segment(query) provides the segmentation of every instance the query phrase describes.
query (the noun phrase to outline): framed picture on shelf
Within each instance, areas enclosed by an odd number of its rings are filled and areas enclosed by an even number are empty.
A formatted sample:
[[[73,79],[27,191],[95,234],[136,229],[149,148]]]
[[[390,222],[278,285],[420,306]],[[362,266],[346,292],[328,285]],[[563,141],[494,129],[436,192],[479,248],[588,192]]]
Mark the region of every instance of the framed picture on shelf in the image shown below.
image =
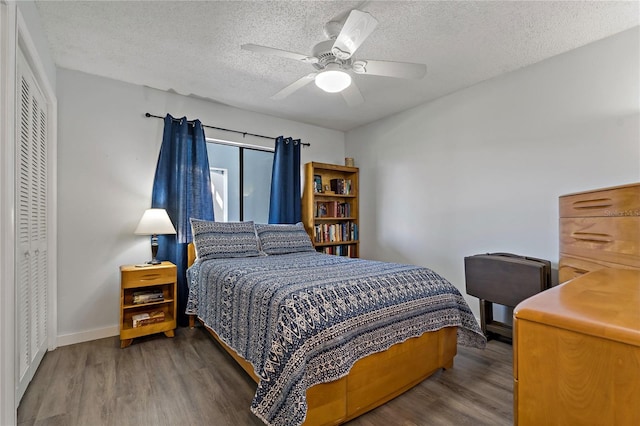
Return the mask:
[[[326,217],[328,213],[328,211],[326,203],[322,202],[323,203],[318,203],[317,208],[317,216],[315,217],[321,217],[319,218]]]
[[[314,175],[314,192],[317,193],[322,193],[323,191],[322,183],[322,179],[321,175]]]

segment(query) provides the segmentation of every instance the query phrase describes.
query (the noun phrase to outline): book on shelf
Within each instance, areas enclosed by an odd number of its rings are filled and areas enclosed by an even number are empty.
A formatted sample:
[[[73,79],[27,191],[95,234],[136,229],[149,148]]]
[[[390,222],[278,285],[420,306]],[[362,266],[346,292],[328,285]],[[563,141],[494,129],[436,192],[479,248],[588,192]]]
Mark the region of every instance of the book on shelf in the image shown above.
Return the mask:
[[[132,324],[134,328],[139,327],[146,325],[163,322],[165,319],[165,315],[163,311],[153,311],[151,312],[142,313],[138,314],[134,314],[132,317]]]
[[[330,186],[332,191],[337,194],[344,195],[348,195],[352,194],[352,185],[350,179],[344,179],[336,178],[330,180]]]
[[[317,243],[335,242],[350,241],[354,241],[358,239],[358,227],[356,223],[349,221],[345,222],[330,224],[318,224],[314,226],[314,241]]]
[[[159,290],[153,290],[139,291],[133,292],[133,296],[132,303],[135,304],[151,303],[156,302],[160,302],[164,301],[164,295],[162,290],[158,289]]]
[[[321,175],[314,175],[314,192],[317,193],[321,193],[323,192],[322,185],[322,179]]]
[[[354,245],[338,245],[334,246],[329,246],[323,247],[317,250],[325,254],[349,257],[353,257],[355,249]]]
[[[351,208],[350,203],[334,201],[328,201],[326,202],[316,202],[316,208],[315,217],[320,218],[332,218],[351,217]]]

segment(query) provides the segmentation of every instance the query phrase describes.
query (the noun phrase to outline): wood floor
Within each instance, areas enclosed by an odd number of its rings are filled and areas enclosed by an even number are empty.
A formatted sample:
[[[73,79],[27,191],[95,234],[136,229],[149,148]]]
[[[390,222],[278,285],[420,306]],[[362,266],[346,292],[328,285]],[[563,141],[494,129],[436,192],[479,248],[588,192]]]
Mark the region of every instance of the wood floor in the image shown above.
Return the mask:
[[[62,347],[46,354],[18,409],[18,425],[112,426],[235,425],[264,425],[248,410],[256,387],[251,380],[203,329],[178,328],[175,339],[166,338],[163,334],[136,339],[130,347],[120,350],[118,337]],[[511,425],[513,417],[512,398],[512,346],[492,339],[484,351],[459,346],[453,369],[439,372],[406,393],[384,405],[348,423],[349,426],[495,425]]]

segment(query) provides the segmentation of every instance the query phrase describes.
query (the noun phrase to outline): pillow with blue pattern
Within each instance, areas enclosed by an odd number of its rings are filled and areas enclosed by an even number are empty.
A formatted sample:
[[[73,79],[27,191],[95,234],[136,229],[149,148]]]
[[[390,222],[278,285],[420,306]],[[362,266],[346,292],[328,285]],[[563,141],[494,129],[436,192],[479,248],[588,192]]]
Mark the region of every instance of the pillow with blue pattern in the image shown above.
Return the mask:
[[[194,243],[196,251],[197,258],[204,260],[210,259],[247,257],[260,256],[254,224],[252,221],[242,222],[215,222],[190,218]]]
[[[305,230],[303,224],[300,222],[296,224],[255,224],[255,226],[260,243],[262,251],[269,255],[311,251],[315,251],[309,236]]]

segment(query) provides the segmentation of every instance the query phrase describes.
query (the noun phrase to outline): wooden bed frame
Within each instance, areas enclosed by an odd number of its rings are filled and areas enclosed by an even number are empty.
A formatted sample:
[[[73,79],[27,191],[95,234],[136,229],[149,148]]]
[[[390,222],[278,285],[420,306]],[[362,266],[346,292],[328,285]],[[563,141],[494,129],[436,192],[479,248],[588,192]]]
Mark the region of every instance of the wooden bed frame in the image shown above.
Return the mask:
[[[420,336],[392,346],[388,350],[370,355],[356,362],[347,376],[331,382],[315,385],[307,390],[307,399],[308,409],[304,426],[327,425],[339,425],[381,405],[410,389],[441,368],[447,369],[453,367],[453,359],[457,352],[457,327],[448,327],[434,332],[427,332]],[[205,328],[251,377],[258,384],[259,378],[255,373],[251,364],[222,342],[214,331],[205,326]],[[189,244],[188,259],[189,267],[195,260],[195,251],[193,244]],[[195,324],[195,316],[189,316],[189,323],[192,328]]]

